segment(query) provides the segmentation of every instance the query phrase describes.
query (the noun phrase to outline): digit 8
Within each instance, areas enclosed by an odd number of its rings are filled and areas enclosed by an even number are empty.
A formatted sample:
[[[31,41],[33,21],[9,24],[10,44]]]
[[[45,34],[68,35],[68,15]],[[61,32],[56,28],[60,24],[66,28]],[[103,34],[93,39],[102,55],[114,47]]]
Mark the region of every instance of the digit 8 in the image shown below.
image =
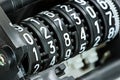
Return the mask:
[[[48,23],[49,23],[55,32],[55,33],[57,36],[60,43],[60,46],[59,46],[61,50],[61,53],[58,54],[61,55],[59,59],[60,59],[59,62],[60,62],[69,58],[70,58],[70,57],[72,54],[72,50],[71,39],[68,31],[63,21],[58,15],[53,13],[54,12],[47,11],[43,11],[45,12],[39,13],[40,14],[36,16],[39,17],[43,19]],[[66,37],[67,34],[67,39]]]
[[[114,21],[113,14],[109,6],[106,1],[101,0],[103,1],[97,0],[92,1],[94,0],[90,0],[97,8],[99,11],[102,17],[103,22],[105,27],[104,30],[105,30],[104,37],[103,41],[109,41],[114,37],[115,33],[115,28]]]

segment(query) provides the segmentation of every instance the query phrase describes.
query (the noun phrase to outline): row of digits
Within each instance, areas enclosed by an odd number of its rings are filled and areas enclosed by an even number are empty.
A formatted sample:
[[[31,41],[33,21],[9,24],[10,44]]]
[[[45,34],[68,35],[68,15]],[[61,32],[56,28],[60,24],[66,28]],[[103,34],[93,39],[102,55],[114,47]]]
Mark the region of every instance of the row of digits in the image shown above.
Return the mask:
[[[52,66],[79,54],[83,53],[84,51],[96,46],[104,42],[107,42],[115,38],[119,31],[119,13],[117,9],[117,5],[111,0],[73,0],[60,5],[58,5],[52,8],[48,11],[44,11],[40,13],[33,17],[28,18],[22,21],[19,25],[15,24],[14,27],[19,33],[21,37],[24,41],[28,45],[26,50],[27,54],[26,53],[21,63],[26,73],[26,75],[33,74]]]

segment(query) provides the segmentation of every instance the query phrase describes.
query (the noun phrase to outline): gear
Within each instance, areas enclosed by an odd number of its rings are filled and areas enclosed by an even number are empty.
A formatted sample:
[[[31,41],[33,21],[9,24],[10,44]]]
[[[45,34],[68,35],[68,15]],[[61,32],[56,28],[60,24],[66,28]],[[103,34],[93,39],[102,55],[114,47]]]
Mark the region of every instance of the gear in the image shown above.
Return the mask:
[[[115,20],[115,33],[114,37],[117,35],[120,29],[120,20],[119,16],[120,18],[117,8],[112,0],[106,0],[106,1],[109,5],[111,10],[113,13]]]

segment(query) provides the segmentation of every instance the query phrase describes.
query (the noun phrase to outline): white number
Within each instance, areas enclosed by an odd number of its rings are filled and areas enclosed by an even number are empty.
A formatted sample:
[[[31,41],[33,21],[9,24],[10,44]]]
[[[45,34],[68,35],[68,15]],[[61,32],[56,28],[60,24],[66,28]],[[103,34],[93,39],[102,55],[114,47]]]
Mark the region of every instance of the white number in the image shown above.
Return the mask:
[[[99,37],[98,35],[95,39],[95,44],[92,46],[97,46],[101,39],[100,35]],[[95,21],[94,25],[95,25],[97,29],[97,33],[99,34],[100,32],[100,28],[98,22],[99,21]]]
[[[40,27],[40,31],[45,33],[44,34],[44,35],[46,39],[50,38],[52,36],[47,34],[47,29],[44,27]]]
[[[71,49],[68,49],[65,54],[65,60],[69,58],[70,58],[71,54]]]
[[[37,53],[36,48],[33,48],[33,51],[35,55],[36,61],[40,60],[38,58],[38,57]]]
[[[98,35],[95,40],[96,41],[94,45],[95,46],[97,46],[99,42],[101,39],[100,35],[99,37]]]
[[[82,0],[73,0],[76,2],[82,4],[80,5],[85,5],[86,3],[86,1]]]
[[[96,22],[95,20],[95,24],[93,25],[95,25],[97,29],[97,33],[100,33],[100,28],[97,20]]]
[[[61,5],[63,6],[60,6],[60,8],[64,8],[66,11],[67,12],[71,12],[73,10],[71,9],[67,9],[69,8],[65,5]]]
[[[109,24],[111,27],[112,23],[112,16],[113,18],[112,13],[111,11],[107,11],[109,12],[104,13],[109,16]]]
[[[30,21],[37,23],[39,26],[40,24],[40,22],[36,21],[38,20],[32,19],[30,17]]]
[[[81,44],[80,53],[84,52],[86,48],[86,43],[82,43],[84,44]]]
[[[81,27],[81,39],[82,39],[86,40],[86,36],[85,31],[83,27]]]
[[[38,65],[37,63],[34,67],[35,71],[32,73],[36,73],[40,67],[39,63]]]
[[[91,17],[94,18],[96,17],[96,14],[92,7],[88,6],[87,5],[86,9]]]
[[[58,18],[53,21],[58,22],[59,26],[61,30],[62,31],[63,31],[62,24],[61,20]]]
[[[28,33],[24,33],[23,36],[25,40],[29,45],[33,45],[34,44],[34,40],[32,38]],[[38,58],[38,57],[36,48],[34,46],[33,51],[34,55],[35,54],[36,61],[40,60]],[[39,70],[40,66],[41,65],[37,64],[34,66],[35,71],[32,73],[35,73]]]
[[[50,63],[50,66],[54,65],[56,61],[56,56],[54,56]]]
[[[81,19],[76,15],[78,14],[74,13],[70,15],[73,16],[74,19],[77,20],[76,24],[79,25],[81,24]]]
[[[24,34],[23,35],[24,38],[28,44],[33,45],[34,43],[34,42],[30,35],[26,33]]]
[[[81,39],[82,39],[86,40],[86,36],[85,32],[84,27],[81,27]],[[84,50],[85,52],[86,47],[86,43],[82,43],[84,44],[81,44],[80,51],[81,54]]]
[[[45,11],[40,14],[44,14],[48,16],[53,18],[53,17],[56,15],[48,11]]]
[[[66,46],[70,46],[71,43],[70,38],[68,33],[65,33],[64,36]]]
[[[108,39],[112,38],[114,35],[115,30],[113,26],[112,28],[109,29],[109,32]]]
[[[21,31],[25,30],[21,27],[17,25],[12,25],[13,28],[19,32],[23,32]]]
[[[49,41],[48,44],[50,45],[50,49],[51,48],[54,50],[49,52],[52,54],[54,54],[56,50],[54,44],[53,46],[53,41]]]
[[[97,46],[99,42],[101,39],[100,35],[99,37],[98,35],[95,39],[95,44],[92,46]],[[95,21],[95,25],[97,29],[97,33],[99,34],[100,33],[100,29],[99,26],[98,21]]]
[[[17,26],[14,28],[20,32],[21,32],[25,29],[21,28],[23,27]]]
[[[97,1],[104,10],[108,9],[108,6],[106,2],[102,0],[97,0]]]

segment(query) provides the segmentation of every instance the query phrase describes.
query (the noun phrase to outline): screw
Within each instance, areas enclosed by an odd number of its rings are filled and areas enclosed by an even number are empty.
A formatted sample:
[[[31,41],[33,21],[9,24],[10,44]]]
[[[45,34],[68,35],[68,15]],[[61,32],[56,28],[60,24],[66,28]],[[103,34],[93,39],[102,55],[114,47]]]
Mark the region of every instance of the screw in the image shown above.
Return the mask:
[[[2,54],[0,54],[0,66],[3,66],[1,67],[5,66],[6,62],[5,61],[5,56]]]

